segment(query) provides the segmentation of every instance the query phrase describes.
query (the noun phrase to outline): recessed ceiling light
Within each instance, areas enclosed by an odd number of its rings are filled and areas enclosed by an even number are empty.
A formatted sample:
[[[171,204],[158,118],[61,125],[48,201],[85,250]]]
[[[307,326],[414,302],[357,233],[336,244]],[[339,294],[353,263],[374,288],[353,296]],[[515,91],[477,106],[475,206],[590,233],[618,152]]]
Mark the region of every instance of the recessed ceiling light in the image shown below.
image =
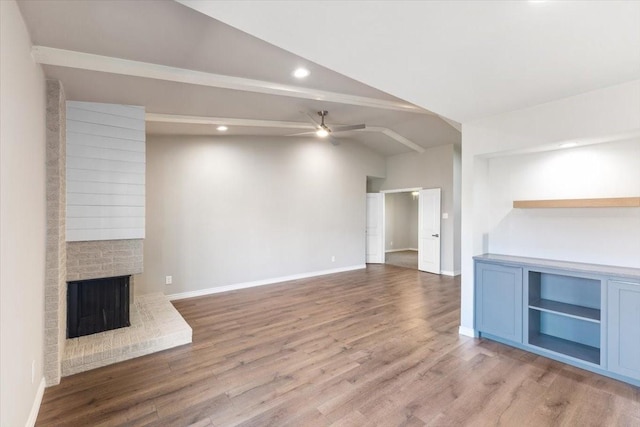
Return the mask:
[[[298,68],[293,72],[293,76],[299,79],[301,79],[305,78],[310,75],[310,71],[308,69],[304,68],[300,67],[302,68]]]
[[[223,125],[221,125],[217,127],[217,130],[223,132],[228,130],[228,127]]]

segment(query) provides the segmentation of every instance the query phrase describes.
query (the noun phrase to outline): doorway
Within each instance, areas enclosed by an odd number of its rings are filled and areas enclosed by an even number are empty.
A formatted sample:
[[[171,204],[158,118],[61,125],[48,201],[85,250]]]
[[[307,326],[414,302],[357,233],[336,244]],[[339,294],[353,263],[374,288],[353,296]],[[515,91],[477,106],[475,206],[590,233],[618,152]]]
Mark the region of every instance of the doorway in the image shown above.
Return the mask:
[[[380,193],[367,193],[366,263],[385,263],[407,268],[412,268],[431,273],[440,274],[440,204],[441,191],[439,188],[432,189],[410,188],[395,190],[387,190]]]
[[[385,240],[385,263],[388,264],[407,268],[418,269],[418,209],[419,190],[414,191],[397,192],[385,194],[385,207],[384,205],[385,228],[384,232]]]

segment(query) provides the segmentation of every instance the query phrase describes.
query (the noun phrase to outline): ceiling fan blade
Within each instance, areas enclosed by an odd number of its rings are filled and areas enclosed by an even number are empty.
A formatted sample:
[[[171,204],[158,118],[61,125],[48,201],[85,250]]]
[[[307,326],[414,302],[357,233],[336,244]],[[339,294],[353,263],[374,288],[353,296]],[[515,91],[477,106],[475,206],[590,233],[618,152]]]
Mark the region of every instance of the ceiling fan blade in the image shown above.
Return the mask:
[[[308,131],[310,132],[305,132],[292,134],[284,135],[287,136],[297,136],[312,135],[316,134],[317,131]]]
[[[336,146],[340,145],[339,139],[338,141],[335,137],[334,137],[330,135],[329,134],[326,138],[330,141],[332,145]]]
[[[355,125],[334,126],[330,128],[333,133],[340,132],[344,132],[348,131],[365,129],[367,125],[363,124],[359,124]]]

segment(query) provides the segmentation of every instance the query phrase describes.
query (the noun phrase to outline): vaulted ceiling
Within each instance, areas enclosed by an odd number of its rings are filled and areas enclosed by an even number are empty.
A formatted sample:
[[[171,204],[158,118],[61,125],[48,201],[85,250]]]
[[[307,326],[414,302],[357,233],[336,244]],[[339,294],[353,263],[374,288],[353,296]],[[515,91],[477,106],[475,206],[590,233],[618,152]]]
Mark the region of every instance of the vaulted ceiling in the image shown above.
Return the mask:
[[[32,38],[34,58],[43,65],[47,77],[62,80],[68,100],[144,105],[148,114],[147,132],[154,134],[191,134],[218,135],[217,124],[227,124],[229,135],[289,135],[314,129],[303,112],[313,115],[319,110],[328,110],[327,123],[332,124],[366,123],[365,131],[353,131],[342,135],[344,142],[356,141],[384,155],[423,150],[431,146],[460,143],[458,125],[431,112],[286,51],[176,2],[166,1],[36,1],[22,0],[19,4]],[[304,80],[296,80],[291,73],[299,65],[308,68],[312,74]]]
[[[293,2],[281,1],[219,1],[177,0],[184,4],[269,42],[441,115],[462,123],[488,116],[531,106],[640,78],[640,0],[605,1],[591,0],[578,1],[542,0],[518,1],[348,1]]]
[[[545,102],[640,78],[640,2],[636,1],[350,1],[328,2],[286,1],[110,1],[23,1],[18,2],[32,37],[35,59],[43,64],[47,77],[61,79],[70,100],[145,105],[149,114],[148,133],[217,135],[216,124],[228,124],[230,135],[288,135],[313,129],[304,115],[327,109],[329,124],[367,123],[367,130],[344,133],[346,140],[357,141],[387,156],[443,144],[460,144],[460,123]],[[296,80],[290,72],[301,65],[312,72],[306,80]]]

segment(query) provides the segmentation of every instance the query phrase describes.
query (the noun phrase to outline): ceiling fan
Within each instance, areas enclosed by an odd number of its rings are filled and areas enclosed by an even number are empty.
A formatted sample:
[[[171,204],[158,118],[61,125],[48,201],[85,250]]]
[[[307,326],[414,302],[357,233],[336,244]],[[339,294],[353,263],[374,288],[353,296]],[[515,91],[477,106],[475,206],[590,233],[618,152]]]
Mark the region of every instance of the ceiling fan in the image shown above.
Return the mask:
[[[321,110],[316,113],[321,117],[321,122],[319,123],[309,114],[305,112],[300,112],[306,115],[313,125],[315,126],[316,130],[311,132],[307,132],[291,135],[289,136],[309,135],[314,134],[321,138],[326,138],[334,145],[339,145],[339,141],[333,135],[337,133],[363,129],[367,128],[365,124],[328,126],[325,122],[325,118],[329,112],[325,110]]]

